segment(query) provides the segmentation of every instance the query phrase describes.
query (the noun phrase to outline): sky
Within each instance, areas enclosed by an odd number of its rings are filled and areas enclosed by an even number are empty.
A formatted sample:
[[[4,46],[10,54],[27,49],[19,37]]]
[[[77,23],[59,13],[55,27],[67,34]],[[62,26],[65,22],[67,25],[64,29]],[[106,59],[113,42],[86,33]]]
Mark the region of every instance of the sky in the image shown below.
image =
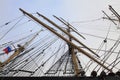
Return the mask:
[[[104,16],[101,10],[103,10],[110,15],[111,15],[111,13],[108,8],[108,5],[112,5],[115,10],[119,13],[120,13],[120,0],[0,0],[0,26],[7,22],[20,16],[24,14],[18,9],[21,8],[26,11],[30,13],[34,13],[38,12],[42,14],[43,14],[49,18],[54,20],[55,19],[51,16],[53,15],[57,15],[55,16],[61,17],[73,24],[80,32],[86,33],[90,33],[96,35],[102,36],[106,36],[107,34],[106,30],[107,31],[111,23],[112,28],[113,29],[117,30],[116,32],[117,33],[111,32],[109,36],[113,38],[113,39],[117,39],[118,37],[118,35],[114,36],[111,36],[111,34],[120,34],[117,31],[118,31],[115,26],[109,21],[104,22],[106,23],[101,23],[99,22],[95,24],[96,23],[77,23],[75,22],[87,21],[91,20],[98,19]],[[100,44],[102,40],[95,40],[94,43],[89,43],[94,41],[93,40],[91,37],[87,37],[88,41],[82,41],[86,44],[91,47],[95,47],[99,45],[101,45]],[[5,41],[0,41],[0,45],[3,42]],[[22,31],[28,28],[24,28]],[[12,34],[16,33],[17,31],[13,33]],[[97,44],[96,45],[96,46],[93,45]],[[18,30],[21,28],[17,29]],[[1,32],[0,34],[1,36]],[[83,40],[82,38],[81,40]],[[88,45],[89,44],[91,45]]]
[[[76,21],[74,20],[78,21],[83,19],[87,19],[90,18],[88,19],[99,17],[101,17],[101,10],[106,10],[108,7],[108,5],[113,5],[116,9],[116,7],[119,8],[119,6],[118,6],[120,1],[118,0],[98,0],[100,1],[96,0],[43,0],[45,1],[37,0],[1,0],[0,3],[0,23],[5,22],[3,21],[9,20],[15,17],[17,17],[22,14],[19,10],[19,8],[21,8],[31,13],[39,12],[50,17],[51,15],[55,15],[63,17],[65,17],[65,18],[70,20],[71,21]]]

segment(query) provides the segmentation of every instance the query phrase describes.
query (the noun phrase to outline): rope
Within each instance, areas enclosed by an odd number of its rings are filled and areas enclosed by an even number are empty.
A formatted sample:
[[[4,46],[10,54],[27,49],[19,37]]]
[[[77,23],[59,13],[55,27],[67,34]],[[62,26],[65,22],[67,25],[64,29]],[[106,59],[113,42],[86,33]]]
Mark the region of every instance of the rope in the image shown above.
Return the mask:
[[[0,39],[0,40],[4,38],[16,25],[24,18],[24,16],[19,20],[7,31]]]
[[[116,64],[115,64],[120,57],[119,58],[120,52],[119,50],[119,52],[116,57],[116,58],[109,66],[113,64],[112,68],[110,69],[112,70]]]
[[[21,17],[25,16],[23,15],[21,16],[16,18],[10,21],[9,21],[2,25],[0,27],[1,28],[15,21]]]
[[[40,51],[42,47],[44,48],[47,44],[48,46],[48,42],[46,45],[44,44],[40,46],[38,50],[38,51],[34,51],[31,55],[32,56],[39,52],[40,52],[39,49]],[[24,59],[28,59],[30,57],[28,56],[27,55]],[[37,56],[39,56],[38,54]],[[51,43],[52,43],[52,42],[51,41]],[[18,62],[17,61],[17,63],[18,63]],[[40,48],[40,47],[41,47],[41,48]],[[27,57],[28,57],[28,58],[27,58]]]
[[[103,19],[101,18],[96,18],[98,19],[94,19],[82,21],[72,22],[73,23],[86,23],[93,22]]]
[[[105,37],[98,36],[86,33],[80,32],[82,34],[87,35],[98,38],[105,39]],[[113,41],[117,41],[118,40],[107,38],[107,40]]]
[[[99,53],[100,51],[103,47],[105,43],[107,43],[107,37],[108,37],[110,31],[110,28],[111,28],[111,24],[110,24],[107,34],[105,38],[101,44],[97,51]],[[108,57],[107,58],[104,56],[104,58],[101,61],[103,61],[103,65]],[[105,51],[107,49],[107,44],[105,45]],[[100,70],[101,66],[98,68],[97,73]],[[99,65],[95,66],[95,68],[93,70],[95,70]],[[93,62],[90,63],[89,65],[89,68],[90,66]],[[92,61],[90,60],[89,62]],[[107,56],[108,54],[106,55]],[[106,52],[105,53],[106,53]],[[105,59],[106,58],[106,59]],[[105,60],[104,59],[105,59]],[[104,61],[103,60],[104,60]]]
[[[107,54],[105,55],[106,52],[105,51],[103,59],[100,61],[103,61],[103,65],[109,57],[112,53],[110,55],[108,54]],[[107,42],[107,39],[110,32],[111,27],[111,23],[108,29],[106,37],[104,41],[104,43],[108,43]],[[97,71],[98,72],[101,68],[101,66],[100,66]],[[106,51],[107,47],[107,44],[106,44],[105,49]],[[98,65],[94,68],[95,69],[96,69]],[[107,56],[108,55],[108,58]]]
[[[35,59],[40,56],[39,55],[36,55],[36,57],[33,58],[32,60],[26,63],[24,66],[22,65],[21,69],[26,66],[28,66],[28,64],[30,64],[31,61],[34,59]],[[27,59],[28,60],[30,57],[29,56],[33,57],[34,54],[35,54],[39,52],[40,53],[39,51],[35,53],[32,53],[33,55],[29,55],[28,58],[25,57],[25,59]],[[20,66],[19,64],[24,63],[22,62],[17,65]],[[51,41],[50,43],[52,45]],[[41,50],[41,47],[40,50]],[[16,67],[18,67],[16,66]],[[42,52],[43,53],[43,52]],[[16,64],[15,65],[16,65]]]
[[[41,42],[43,42],[42,40]],[[41,44],[41,46],[42,46],[42,45]],[[44,45],[43,44],[43,46],[44,46]],[[41,48],[40,47],[40,49],[41,49]],[[21,55],[22,55],[22,54],[21,53]],[[26,58],[27,58],[27,57],[26,56]]]
[[[60,49],[59,49],[52,55],[43,63],[36,69],[33,71],[35,72],[30,75],[31,76],[38,70],[45,64],[54,56],[57,54],[55,53],[58,53]],[[64,46],[60,47],[63,48],[63,47]]]

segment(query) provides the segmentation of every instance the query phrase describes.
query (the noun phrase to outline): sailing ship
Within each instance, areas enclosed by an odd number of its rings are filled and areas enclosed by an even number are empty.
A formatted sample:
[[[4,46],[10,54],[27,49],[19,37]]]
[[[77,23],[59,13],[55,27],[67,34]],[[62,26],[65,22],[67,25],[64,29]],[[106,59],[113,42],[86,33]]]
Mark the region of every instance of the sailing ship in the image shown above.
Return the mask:
[[[24,14],[23,16],[3,24],[5,25],[0,26],[2,35],[0,37],[1,42],[0,45],[0,76],[30,76],[28,77],[35,76],[78,76],[89,76],[93,70],[94,73],[96,71],[100,76],[100,73],[104,71],[106,74],[119,71],[120,64],[120,52],[119,50],[120,38],[119,34],[115,35],[116,39],[109,38],[109,36],[111,31],[111,27],[110,25],[106,35],[104,33],[104,37],[99,36],[81,32],[63,18],[53,15],[53,17],[58,21],[53,21],[41,14],[37,12],[38,13],[31,14],[22,9],[19,10]],[[112,22],[118,28],[114,27],[113,29],[118,30],[119,28],[120,15],[111,7],[113,6],[109,6],[110,11],[113,13],[114,17],[111,17],[107,15],[103,10],[103,12],[105,16],[100,19],[106,19]],[[88,47],[89,45],[83,42],[90,41],[91,37],[95,39],[96,40],[89,43],[94,43],[94,46]],[[28,26],[32,26],[32,28],[28,28],[28,31],[24,28]],[[102,43],[98,45],[95,41],[98,41]],[[57,22],[61,22],[62,26],[58,25]],[[4,39],[6,39],[6,36],[8,41],[4,43]],[[23,34],[19,33],[22,31],[25,33]],[[11,34],[13,36],[17,36],[12,38],[11,38]],[[20,30],[22,26],[23,30],[21,30]],[[18,32],[16,32],[16,29],[18,29]]]

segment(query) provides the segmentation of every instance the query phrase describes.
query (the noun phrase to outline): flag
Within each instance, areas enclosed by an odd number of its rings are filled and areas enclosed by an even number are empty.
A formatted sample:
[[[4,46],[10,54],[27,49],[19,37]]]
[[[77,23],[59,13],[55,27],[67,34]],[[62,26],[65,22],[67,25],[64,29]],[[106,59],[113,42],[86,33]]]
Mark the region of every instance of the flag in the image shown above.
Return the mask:
[[[2,50],[7,54],[12,51],[11,47],[7,46],[9,47],[7,47],[4,49]]]

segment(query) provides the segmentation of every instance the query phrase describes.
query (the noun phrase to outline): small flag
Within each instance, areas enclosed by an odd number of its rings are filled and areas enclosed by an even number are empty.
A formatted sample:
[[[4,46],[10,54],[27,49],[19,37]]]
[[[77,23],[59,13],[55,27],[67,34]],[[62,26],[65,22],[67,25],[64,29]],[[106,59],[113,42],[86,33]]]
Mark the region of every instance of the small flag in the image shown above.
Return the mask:
[[[11,47],[7,46],[9,47],[7,47],[4,49],[2,50],[7,54],[12,51]]]

